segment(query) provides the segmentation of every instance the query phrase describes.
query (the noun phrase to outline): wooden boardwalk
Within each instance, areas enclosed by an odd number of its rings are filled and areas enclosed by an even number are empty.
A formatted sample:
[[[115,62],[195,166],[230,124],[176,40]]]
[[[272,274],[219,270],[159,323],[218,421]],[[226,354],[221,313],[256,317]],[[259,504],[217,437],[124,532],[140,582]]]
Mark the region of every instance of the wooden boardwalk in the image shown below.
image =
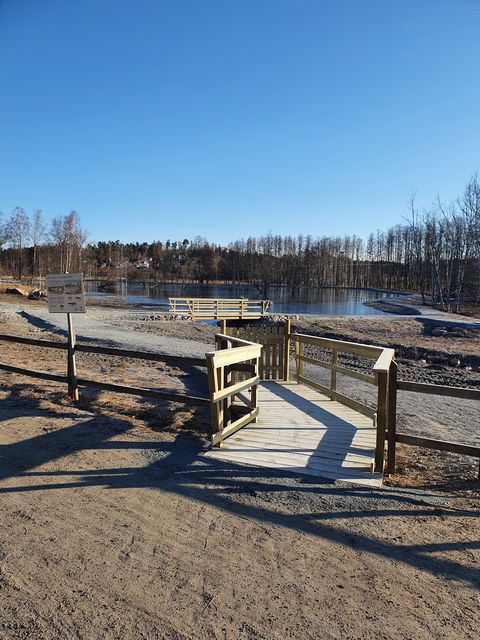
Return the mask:
[[[204,455],[217,459],[278,469],[336,480],[341,480],[374,487],[381,486],[383,474],[371,472],[375,454],[376,430],[370,419],[306,386],[295,383],[262,382],[259,388],[259,401],[260,411],[257,423],[247,425],[225,440],[222,448],[213,448]]]

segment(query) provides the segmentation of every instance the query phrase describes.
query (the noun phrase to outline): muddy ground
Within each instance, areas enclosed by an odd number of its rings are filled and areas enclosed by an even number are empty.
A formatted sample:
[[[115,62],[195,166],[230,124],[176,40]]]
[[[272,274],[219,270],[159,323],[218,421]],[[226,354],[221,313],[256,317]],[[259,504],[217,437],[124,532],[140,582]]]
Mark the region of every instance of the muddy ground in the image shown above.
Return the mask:
[[[471,466],[462,467],[464,457],[439,458],[404,447],[400,452],[400,471],[384,489],[374,490],[247,466],[222,463],[203,458],[210,421],[206,411],[83,389],[79,405],[72,407],[63,385],[0,372],[0,640],[138,639],[195,640],[357,639],[368,640],[477,639],[480,573],[478,486]],[[479,354],[478,336],[435,340],[409,319],[379,318],[364,320],[315,319],[311,325],[297,324],[301,331],[429,351],[428,358],[455,353],[462,364],[431,369],[428,363],[400,358],[401,370],[420,379],[477,387],[479,373],[465,369],[465,359]],[[126,341],[158,348],[164,335],[182,346],[191,341],[193,353],[212,340],[215,327],[198,323],[135,317],[120,308],[114,322],[95,310],[98,335],[120,324]],[[154,363],[79,354],[79,369],[90,376],[161,388],[188,389],[191,372]],[[402,409],[406,427],[428,432],[437,431],[478,439],[478,409],[452,404],[425,406],[425,397],[414,395]],[[7,305],[0,316],[0,332],[64,340],[58,329],[32,320],[36,306],[13,310]],[[1,361],[64,372],[64,353],[0,342]],[[363,397],[362,385],[348,388],[352,396]],[[365,362],[350,363],[362,370]]]

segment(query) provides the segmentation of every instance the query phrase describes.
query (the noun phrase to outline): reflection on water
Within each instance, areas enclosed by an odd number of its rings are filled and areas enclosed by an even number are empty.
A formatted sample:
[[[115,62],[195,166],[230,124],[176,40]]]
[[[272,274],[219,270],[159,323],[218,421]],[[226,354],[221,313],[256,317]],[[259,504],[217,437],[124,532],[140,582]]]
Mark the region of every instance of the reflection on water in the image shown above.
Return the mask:
[[[302,288],[294,290],[284,287],[269,287],[268,297],[272,302],[270,313],[348,315],[384,315],[381,311],[365,306],[363,302],[394,295],[389,293],[362,289],[330,288]],[[100,288],[101,283],[96,281],[85,282],[87,294],[92,297],[114,297],[128,303],[144,305],[149,308],[168,305],[168,297],[231,298],[263,299],[256,287],[242,285],[235,286],[227,285],[163,284],[153,285],[138,283],[120,283],[107,292]]]

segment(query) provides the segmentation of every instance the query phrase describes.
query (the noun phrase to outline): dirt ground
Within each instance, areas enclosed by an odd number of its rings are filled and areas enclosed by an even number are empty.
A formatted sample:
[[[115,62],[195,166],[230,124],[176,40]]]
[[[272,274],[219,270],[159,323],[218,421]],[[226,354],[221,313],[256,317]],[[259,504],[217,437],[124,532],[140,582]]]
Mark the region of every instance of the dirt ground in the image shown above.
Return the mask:
[[[366,640],[478,639],[480,552],[479,485],[470,471],[460,479],[453,464],[453,481],[442,486],[428,482],[432,460],[405,447],[400,450],[400,471],[394,485],[375,490],[243,465],[221,463],[201,456],[207,445],[208,414],[204,411],[94,391],[82,391],[80,405],[72,406],[62,385],[0,372],[0,640],[132,640],[136,639],[195,640],[357,639]],[[426,337],[410,319],[373,319],[343,322],[324,319],[322,325],[298,328],[389,345],[395,342],[450,354],[451,343]],[[79,367],[89,375],[184,390],[188,376],[182,369],[145,362],[79,355]],[[123,321],[136,333],[209,342],[215,330],[213,326],[128,316]],[[64,371],[64,353],[1,343],[1,360],[29,366],[42,360],[42,369]],[[54,339],[56,335],[8,313],[0,317],[0,332]],[[431,374],[477,387],[478,373],[463,366],[432,369]],[[464,357],[479,353],[476,335],[455,340],[455,352]],[[400,362],[428,374],[430,363]]]
[[[157,435],[127,421],[57,403],[55,412],[43,406],[37,390],[26,381],[0,392],[2,460],[0,478],[0,636],[1,640],[116,639],[315,639],[321,638],[402,639],[478,638],[480,555],[477,494],[473,491],[450,493],[388,488],[374,490],[203,459],[201,442],[163,431]]]

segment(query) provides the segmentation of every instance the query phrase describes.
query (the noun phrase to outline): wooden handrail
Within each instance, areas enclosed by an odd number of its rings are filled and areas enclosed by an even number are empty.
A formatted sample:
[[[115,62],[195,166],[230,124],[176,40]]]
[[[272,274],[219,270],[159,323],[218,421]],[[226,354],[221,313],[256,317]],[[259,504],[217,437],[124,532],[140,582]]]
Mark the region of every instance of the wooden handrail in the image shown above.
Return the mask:
[[[394,360],[395,353],[393,349],[302,334],[294,333],[290,336],[295,344],[296,373],[294,377],[300,382],[315,388],[329,397],[375,420],[376,424],[376,446],[374,471],[383,472],[385,460],[385,443],[391,429],[389,442],[395,429],[396,386],[390,384],[390,377],[396,367]],[[377,408],[374,409],[337,391],[337,375],[342,375],[357,379],[377,386]],[[338,353],[352,354],[375,360],[372,370],[373,375],[356,372],[338,364]],[[330,370],[330,386],[325,386],[308,379],[303,373],[303,363],[312,364]],[[331,351],[331,359],[329,363],[303,354],[305,344],[314,346]]]
[[[216,351],[207,353],[206,355],[212,423],[212,446],[221,447],[224,439],[250,422],[256,422],[259,413],[258,402],[258,386],[260,379],[258,374],[262,345],[223,334],[215,335]],[[249,406],[250,411],[245,414],[245,407],[233,405],[234,397],[245,391],[251,391]],[[247,379],[235,383],[235,374],[241,370],[250,375]],[[239,417],[233,414],[241,412]]]
[[[229,319],[240,318],[255,319],[263,317],[267,314],[271,301],[267,300],[251,300],[243,298],[234,299],[226,298],[194,298],[186,297],[184,298],[169,298],[170,311],[175,313],[189,313],[193,318],[206,319]]]

